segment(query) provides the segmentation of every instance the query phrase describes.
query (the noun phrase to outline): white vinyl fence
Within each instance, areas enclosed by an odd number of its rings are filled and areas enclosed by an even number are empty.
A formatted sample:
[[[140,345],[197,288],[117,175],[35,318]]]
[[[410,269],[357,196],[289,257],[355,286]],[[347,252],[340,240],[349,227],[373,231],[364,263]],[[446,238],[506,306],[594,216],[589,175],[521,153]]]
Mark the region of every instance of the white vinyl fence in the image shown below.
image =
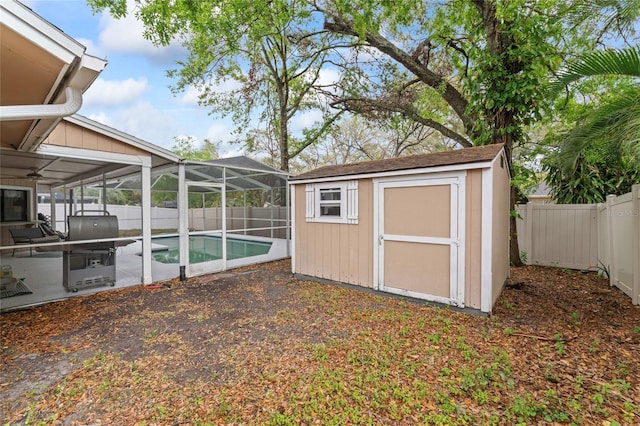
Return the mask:
[[[142,214],[140,206],[115,205],[108,204],[106,208],[110,215],[117,216],[118,220],[119,229],[124,230],[141,229],[141,220]],[[153,229],[178,229],[178,210],[175,208],[151,207],[151,223]],[[56,206],[56,220],[55,229],[62,232],[66,232],[65,225],[65,205],[59,202]],[[51,203],[39,203],[37,208],[38,213],[42,213],[47,216],[51,216]],[[96,212],[102,209],[102,204],[85,204],[81,207],[89,214]],[[78,205],[78,209],[82,208]]]
[[[286,229],[288,224],[286,207],[272,206],[274,207],[227,207],[227,232],[237,231],[246,235],[250,235],[285,239],[287,234]],[[222,211],[220,207],[203,209],[199,208],[189,209],[189,227],[195,231],[221,228],[221,221]],[[107,205],[106,208],[110,215],[118,217],[119,230],[128,230],[141,229],[141,206]],[[179,225],[178,214],[178,208],[151,207],[151,221],[153,229],[177,229]],[[56,225],[55,229],[62,232],[66,232],[64,219],[65,205],[60,203],[56,207]],[[51,217],[51,203],[39,203],[37,211]],[[84,204],[82,208],[89,214],[101,210],[101,204]],[[203,217],[207,218],[205,225]]]
[[[585,270],[598,270],[609,275],[610,282],[632,298],[633,304],[640,304],[640,185],[635,185],[630,193],[620,196],[609,195],[605,204],[577,205],[534,204],[518,205],[517,210],[523,220],[518,220],[518,236],[520,249],[523,253],[525,263]]]
[[[227,230],[228,234],[234,232],[249,235],[276,238],[287,238],[287,234],[286,230],[288,222],[287,217],[287,207],[274,206],[272,207],[227,207],[226,214]],[[194,231],[221,229],[222,208],[218,207],[213,208],[195,208],[189,209],[189,227]]]

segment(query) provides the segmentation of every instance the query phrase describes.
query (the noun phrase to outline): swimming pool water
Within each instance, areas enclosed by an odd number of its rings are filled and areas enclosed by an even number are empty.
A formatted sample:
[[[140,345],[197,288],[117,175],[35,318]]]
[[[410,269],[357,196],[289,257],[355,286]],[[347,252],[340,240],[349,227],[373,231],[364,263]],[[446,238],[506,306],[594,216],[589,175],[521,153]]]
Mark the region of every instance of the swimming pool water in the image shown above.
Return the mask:
[[[210,261],[222,259],[222,238],[219,236],[212,236],[203,235],[201,236],[189,236],[189,263],[200,263]],[[259,255],[268,253],[272,244],[271,242],[266,242],[231,238],[227,237],[227,259],[229,260]],[[166,250],[154,250],[152,253],[155,260],[162,263],[171,264],[179,264],[179,237],[162,237],[153,239],[153,243],[167,246]]]

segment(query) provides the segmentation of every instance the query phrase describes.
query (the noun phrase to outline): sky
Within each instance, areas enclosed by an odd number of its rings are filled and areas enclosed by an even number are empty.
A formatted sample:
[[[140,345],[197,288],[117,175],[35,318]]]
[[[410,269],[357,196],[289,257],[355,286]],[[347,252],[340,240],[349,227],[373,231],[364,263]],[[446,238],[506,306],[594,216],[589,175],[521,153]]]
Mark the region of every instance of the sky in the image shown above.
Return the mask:
[[[163,48],[156,48],[142,37],[143,27],[131,14],[125,20],[115,20],[106,12],[94,15],[84,0],[20,0],[28,7],[86,47],[86,53],[108,60],[108,64],[99,77],[85,93],[79,114],[144,140],[168,149],[173,145],[175,137],[192,136],[200,145],[205,138],[220,143],[218,147],[219,155],[225,157],[241,154],[242,145],[229,143],[238,137],[232,134],[233,126],[230,120],[209,115],[210,108],[197,105],[197,93],[193,90],[173,96],[169,88],[174,82],[166,76],[166,70],[175,68],[175,61],[186,57],[186,50],[178,44]]]

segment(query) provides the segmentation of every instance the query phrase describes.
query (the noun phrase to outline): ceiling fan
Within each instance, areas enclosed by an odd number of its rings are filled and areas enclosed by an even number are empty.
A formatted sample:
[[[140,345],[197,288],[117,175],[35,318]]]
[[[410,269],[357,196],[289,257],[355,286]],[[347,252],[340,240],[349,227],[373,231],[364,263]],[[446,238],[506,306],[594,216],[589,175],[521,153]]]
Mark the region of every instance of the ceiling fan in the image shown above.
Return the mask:
[[[30,179],[34,181],[37,181],[44,178],[44,176],[38,172],[42,169],[35,168],[31,168],[28,170],[32,170],[28,173],[10,174],[3,175],[3,177],[13,179]],[[15,170],[19,170],[21,169],[17,169]]]
[[[31,172],[26,175],[26,177],[30,178],[32,180],[38,180],[42,178],[43,176],[38,172],[38,168],[33,168]]]

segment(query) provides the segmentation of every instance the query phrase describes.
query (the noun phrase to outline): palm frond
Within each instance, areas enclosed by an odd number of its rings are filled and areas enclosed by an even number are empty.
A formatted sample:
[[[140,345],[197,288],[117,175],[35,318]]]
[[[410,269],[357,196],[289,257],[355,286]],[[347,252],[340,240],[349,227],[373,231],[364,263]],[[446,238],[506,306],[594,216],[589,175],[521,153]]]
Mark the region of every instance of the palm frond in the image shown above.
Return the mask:
[[[559,158],[563,168],[568,171],[575,167],[583,150],[601,140],[607,141],[608,155],[620,161],[625,156],[633,160],[640,166],[640,86],[629,89],[617,99],[594,110],[581,120],[568,132],[564,135],[559,154]]]
[[[573,82],[585,77],[608,74],[613,75],[640,77],[640,47],[636,46],[619,50],[614,50],[596,51],[584,56],[579,60],[569,65],[565,71],[561,72],[557,79],[550,84],[549,91],[550,97],[555,97],[566,86]]]

